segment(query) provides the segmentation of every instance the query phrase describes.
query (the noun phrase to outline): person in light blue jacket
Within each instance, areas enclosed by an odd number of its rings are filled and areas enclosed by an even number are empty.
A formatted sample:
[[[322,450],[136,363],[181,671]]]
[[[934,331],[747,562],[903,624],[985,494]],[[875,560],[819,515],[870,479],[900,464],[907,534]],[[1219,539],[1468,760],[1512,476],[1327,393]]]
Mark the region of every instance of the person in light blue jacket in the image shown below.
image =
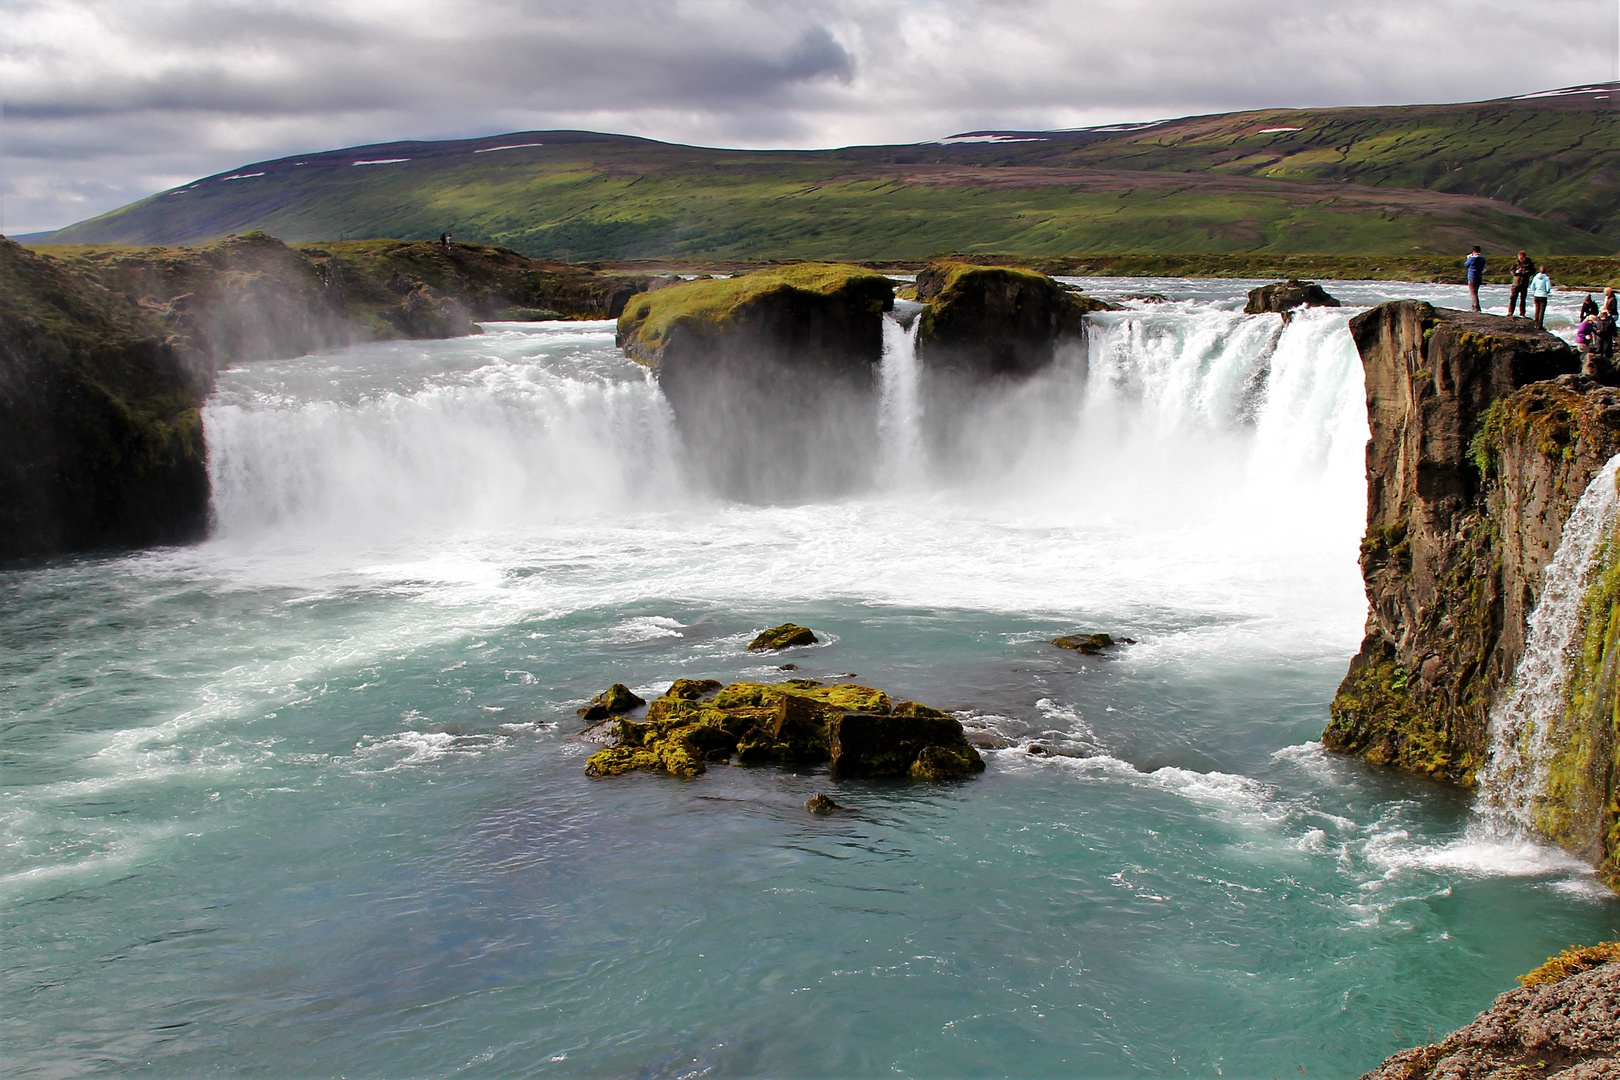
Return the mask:
[[[1466,279],[1472,302],[1472,310],[1476,312],[1481,311],[1479,293],[1486,270],[1486,260],[1480,247],[1476,245],[1465,259],[1464,264]]]
[[[1529,286],[1529,293],[1534,305],[1534,318],[1537,328],[1544,328],[1544,319],[1548,303],[1552,290],[1552,283],[1544,265],[1539,267]]]

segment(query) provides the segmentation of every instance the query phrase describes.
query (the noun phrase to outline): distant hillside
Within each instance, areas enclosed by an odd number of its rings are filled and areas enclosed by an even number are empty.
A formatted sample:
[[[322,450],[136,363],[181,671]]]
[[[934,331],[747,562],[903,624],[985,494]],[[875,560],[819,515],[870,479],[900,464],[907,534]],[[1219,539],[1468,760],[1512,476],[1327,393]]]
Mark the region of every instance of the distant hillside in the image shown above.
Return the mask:
[[[926,144],[805,151],[714,150],[578,131],[527,132],[461,141],[380,144],[261,162],[198,181],[40,238],[41,243],[191,244],[259,228],[291,241],[392,237],[421,240],[449,231],[459,239],[503,245],[530,256],[574,261],[655,258],[913,260],[943,251],[1049,257],[1104,253],[1452,253],[1475,242],[1493,251],[1607,255],[1620,253],[1620,147],[1615,110],[1618,83],[1481,103],[1344,109],[1268,110],[1065,132],[977,132]]]

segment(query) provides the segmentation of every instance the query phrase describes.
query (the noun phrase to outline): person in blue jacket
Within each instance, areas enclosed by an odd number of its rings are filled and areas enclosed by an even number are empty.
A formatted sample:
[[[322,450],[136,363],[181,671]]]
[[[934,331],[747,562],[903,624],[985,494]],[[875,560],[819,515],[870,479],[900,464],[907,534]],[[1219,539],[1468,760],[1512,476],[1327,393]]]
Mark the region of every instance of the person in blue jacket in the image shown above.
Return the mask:
[[[1479,294],[1486,268],[1486,261],[1480,247],[1476,245],[1465,259],[1464,264],[1466,276],[1472,302],[1472,310],[1477,312],[1481,310]]]
[[[1547,307],[1552,290],[1552,282],[1543,265],[1531,280],[1529,286],[1529,293],[1534,305],[1534,318],[1537,328],[1544,328],[1544,320]]]

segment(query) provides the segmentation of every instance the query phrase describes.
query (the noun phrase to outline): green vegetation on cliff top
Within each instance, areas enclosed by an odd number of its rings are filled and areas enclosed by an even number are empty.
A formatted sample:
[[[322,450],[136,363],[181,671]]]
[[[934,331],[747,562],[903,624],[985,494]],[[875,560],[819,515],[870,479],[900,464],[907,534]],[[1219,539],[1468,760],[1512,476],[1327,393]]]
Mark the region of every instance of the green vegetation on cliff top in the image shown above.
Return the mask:
[[[857,266],[817,263],[805,263],[782,267],[769,268],[730,278],[699,279],[675,284],[630,299],[620,317],[617,330],[624,344],[656,352],[677,324],[710,327],[723,326],[752,301],[785,290],[827,297],[849,288],[872,290],[874,303],[883,304],[880,294],[888,295],[893,285],[885,276]]]
[[[1620,181],[1610,95],[1595,91],[1528,100],[1385,108],[1270,110],[1181,119],[1127,130],[1022,133],[1020,141],[951,142],[814,151],[743,151],[696,148],[586,132],[532,132],[453,142],[398,143],[303,155],[249,166],[160,194],[52,235],[53,242],[190,243],[258,227],[291,240],[373,237],[434,238],[444,231],[536,256],[569,260],[680,259],[921,260],[942,252],[1064,258],[1084,253],[1453,253],[1482,242],[1488,251],[1611,255],[1620,249]]]

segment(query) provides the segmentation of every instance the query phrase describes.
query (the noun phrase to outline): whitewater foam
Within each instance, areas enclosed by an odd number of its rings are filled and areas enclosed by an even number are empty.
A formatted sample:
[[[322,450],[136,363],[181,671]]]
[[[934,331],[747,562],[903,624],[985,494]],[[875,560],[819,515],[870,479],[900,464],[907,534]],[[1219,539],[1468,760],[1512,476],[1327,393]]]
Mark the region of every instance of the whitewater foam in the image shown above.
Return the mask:
[[[1510,690],[1490,709],[1490,757],[1481,772],[1479,807],[1483,817],[1499,832],[1533,834],[1535,803],[1545,792],[1553,731],[1567,708],[1567,681],[1575,656],[1581,603],[1597,554],[1613,529],[1620,502],[1616,486],[1620,455],[1614,457],[1594,476],[1566,522],[1558,548],[1545,570],[1542,593],[1530,617],[1525,652],[1517,667]]]

